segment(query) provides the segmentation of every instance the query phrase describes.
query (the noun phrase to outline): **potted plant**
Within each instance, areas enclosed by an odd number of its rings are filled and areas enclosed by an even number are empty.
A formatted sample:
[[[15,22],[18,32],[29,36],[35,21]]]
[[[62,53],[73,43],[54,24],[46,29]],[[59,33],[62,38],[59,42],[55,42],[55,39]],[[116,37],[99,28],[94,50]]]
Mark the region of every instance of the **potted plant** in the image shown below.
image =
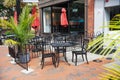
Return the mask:
[[[6,26],[10,28],[10,31],[16,36],[13,36],[17,39],[15,41],[19,42],[18,43],[18,54],[21,62],[25,62],[22,60],[24,60],[24,56],[27,55],[25,47],[26,43],[27,44],[29,43],[27,42],[35,36],[33,32],[31,31],[30,27],[34,19],[31,15],[30,17],[30,10],[28,6],[25,6],[22,10],[22,12],[19,17],[18,21],[20,22],[16,23],[15,22],[13,17],[11,17],[9,21],[5,20],[0,20],[0,22],[1,26],[4,22],[4,25],[2,26]],[[20,58],[23,57],[23,59]]]

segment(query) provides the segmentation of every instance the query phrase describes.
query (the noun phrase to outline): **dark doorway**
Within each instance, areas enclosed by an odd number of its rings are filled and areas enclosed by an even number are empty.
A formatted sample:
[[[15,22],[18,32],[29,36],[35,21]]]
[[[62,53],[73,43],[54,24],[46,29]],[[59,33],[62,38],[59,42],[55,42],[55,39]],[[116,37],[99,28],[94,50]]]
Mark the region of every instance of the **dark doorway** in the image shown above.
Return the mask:
[[[63,27],[65,26],[61,26],[60,21],[61,21],[60,16],[61,18],[61,9],[64,7],[52,7],[52,20],[53,28],[53,32],[67,33],[68,31],[69,26]]]
[[[84,25],[85,19],[84,18],[85,14],[84,16],[85,12],[84,14],[85,10],[84,12],[84,1],[78,0],[71,2],[69,6],[70,6],[70,15],[69,20],[70,30],[71,32],[75,32],[84,33]]]
[[[62,26],[61,26],[60,22],[61,18],[60,20],[61,13],[61,9],[64,8],[65,8],[67,12],[66,11],[67,15],[67,20],[68,18],[68,2],[64,2],[64,3],[57,4],[52,6],[52,23],[53,27],[52,28],[52,32],[56,32],[65,33],[69,32],[69,26],[66,27]]]

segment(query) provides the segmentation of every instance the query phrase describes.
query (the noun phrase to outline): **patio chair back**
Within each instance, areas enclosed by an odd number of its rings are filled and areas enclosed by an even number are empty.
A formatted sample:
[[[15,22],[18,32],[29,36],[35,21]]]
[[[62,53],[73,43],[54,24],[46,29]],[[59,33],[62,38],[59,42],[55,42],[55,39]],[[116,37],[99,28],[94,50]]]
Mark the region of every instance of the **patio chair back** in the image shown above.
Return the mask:
[[[89,39],[83,39],[83,41],[82,45],[81,50],[76,50],[72,51],[72,61],[73,63],[74,56],[75,54],[75,65],[77,65],[77,57],[78,55],[82,55],[83,62],[84,60],[84,56],[83,56],[84,54],[87,62],[88,64],[87,53],[87,49],[89,41]]]
[[[82,46],[82,52],[86,53],[87,52],[88,42],[89,44],[89,39],[84,39]]]
[[[35,58],[40,56],[41,53],[40,53],[42,49],[41,48],[41,39],[43,39],[39,36],[34,37],[31,41],[30,39],[29,43],[30,44],[29,47],[32,45],[32,53],[30,54],[32,54],[31,57],[31,58]],[[31,48],[28,49],[30,49],[31,51]]]
[[[47,58],[51,57],[52,58],[52,62],[55,67],[56,67],[55,62],[55,55],[53,47],[51,45],[51,39],[53,39],[49,36],[48,36],[44,37],[44,38],[42,42],[42,51],[41,64],[41,69],[43,69],[45,61],[45,58]]]

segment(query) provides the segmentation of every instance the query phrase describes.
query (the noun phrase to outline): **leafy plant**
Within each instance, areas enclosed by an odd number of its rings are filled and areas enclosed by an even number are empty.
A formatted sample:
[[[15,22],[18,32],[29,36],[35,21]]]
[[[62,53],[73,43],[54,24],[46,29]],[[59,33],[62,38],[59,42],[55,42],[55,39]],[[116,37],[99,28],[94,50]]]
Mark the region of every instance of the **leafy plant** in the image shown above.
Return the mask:
[[[110,25],[106,27],[109,28],[112,30],[116,29],[115,30],[117,31],[112,31],[111,30],[112,34],[108,33],[99,35],[98,37],[92,40],[89,44],[88,50],[93,53],[97,53],[103,55],[103,56],[107,56],[112,53],[113,53],[114,57],[113,55],[113,58],[118,58],[116,59],[120,60],[120,33],[119,35],[120,31],[120,14],[119,14],[114,17],[113,18],[110,22]],[[112,65],[115,67],[104,68],[109,72],[105,73],[104,73],[100,75],[101,79],[102,80],[120,80],[120,65],[116,64]],[[99,49],[99,53],[97,52]],[[114,49],[114,53],[113,51]]]
[[[100,78],[101,80],[120,80],[120,66],[119,65],[115,65],[114,63],[113,67],[108,67],[108,68],[105,68],[105,70],[107,70],[107,72],[104,72],[102,74],[100,74]],[[114,68],[113,68],[114,67]]]
[[[10,31],[14,34],[17,39],[16,41],[19,43],[20,49],[21,51],[19,52],[26,53],[23,51],[25,51],[24,47],[26,43],[27,45],[28,41],[29,40],[34,37],[34,34],[31,32],[30,27],[32,22],[34,18],[28,14],[30,14],[30,8],[29,10],[28,6],[25,6],[22,11],[21,16],[20,14],[19,18],[18,22],[19,20],[18,24],[16,24],[13,17],[11,17],[9,21],[5,20],[0,20],[0,25],[2,26],[6,26],[10,28],[11,30]]]
[[[20,44],[16,41],[11,39],[7,39],[9,40],[5,40],[4,44],[10,46],[14,46]]]

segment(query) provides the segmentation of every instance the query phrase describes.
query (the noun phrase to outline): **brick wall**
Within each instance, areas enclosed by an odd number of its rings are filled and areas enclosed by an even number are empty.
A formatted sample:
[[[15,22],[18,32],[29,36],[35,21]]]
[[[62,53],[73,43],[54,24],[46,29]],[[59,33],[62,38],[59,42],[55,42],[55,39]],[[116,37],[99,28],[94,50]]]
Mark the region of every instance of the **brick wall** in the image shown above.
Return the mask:
[[[94,0],[88,0],[88,25],[87,30],[88,30],[87,34],[90,35],[88,34],[93,34],[94,32]]]

